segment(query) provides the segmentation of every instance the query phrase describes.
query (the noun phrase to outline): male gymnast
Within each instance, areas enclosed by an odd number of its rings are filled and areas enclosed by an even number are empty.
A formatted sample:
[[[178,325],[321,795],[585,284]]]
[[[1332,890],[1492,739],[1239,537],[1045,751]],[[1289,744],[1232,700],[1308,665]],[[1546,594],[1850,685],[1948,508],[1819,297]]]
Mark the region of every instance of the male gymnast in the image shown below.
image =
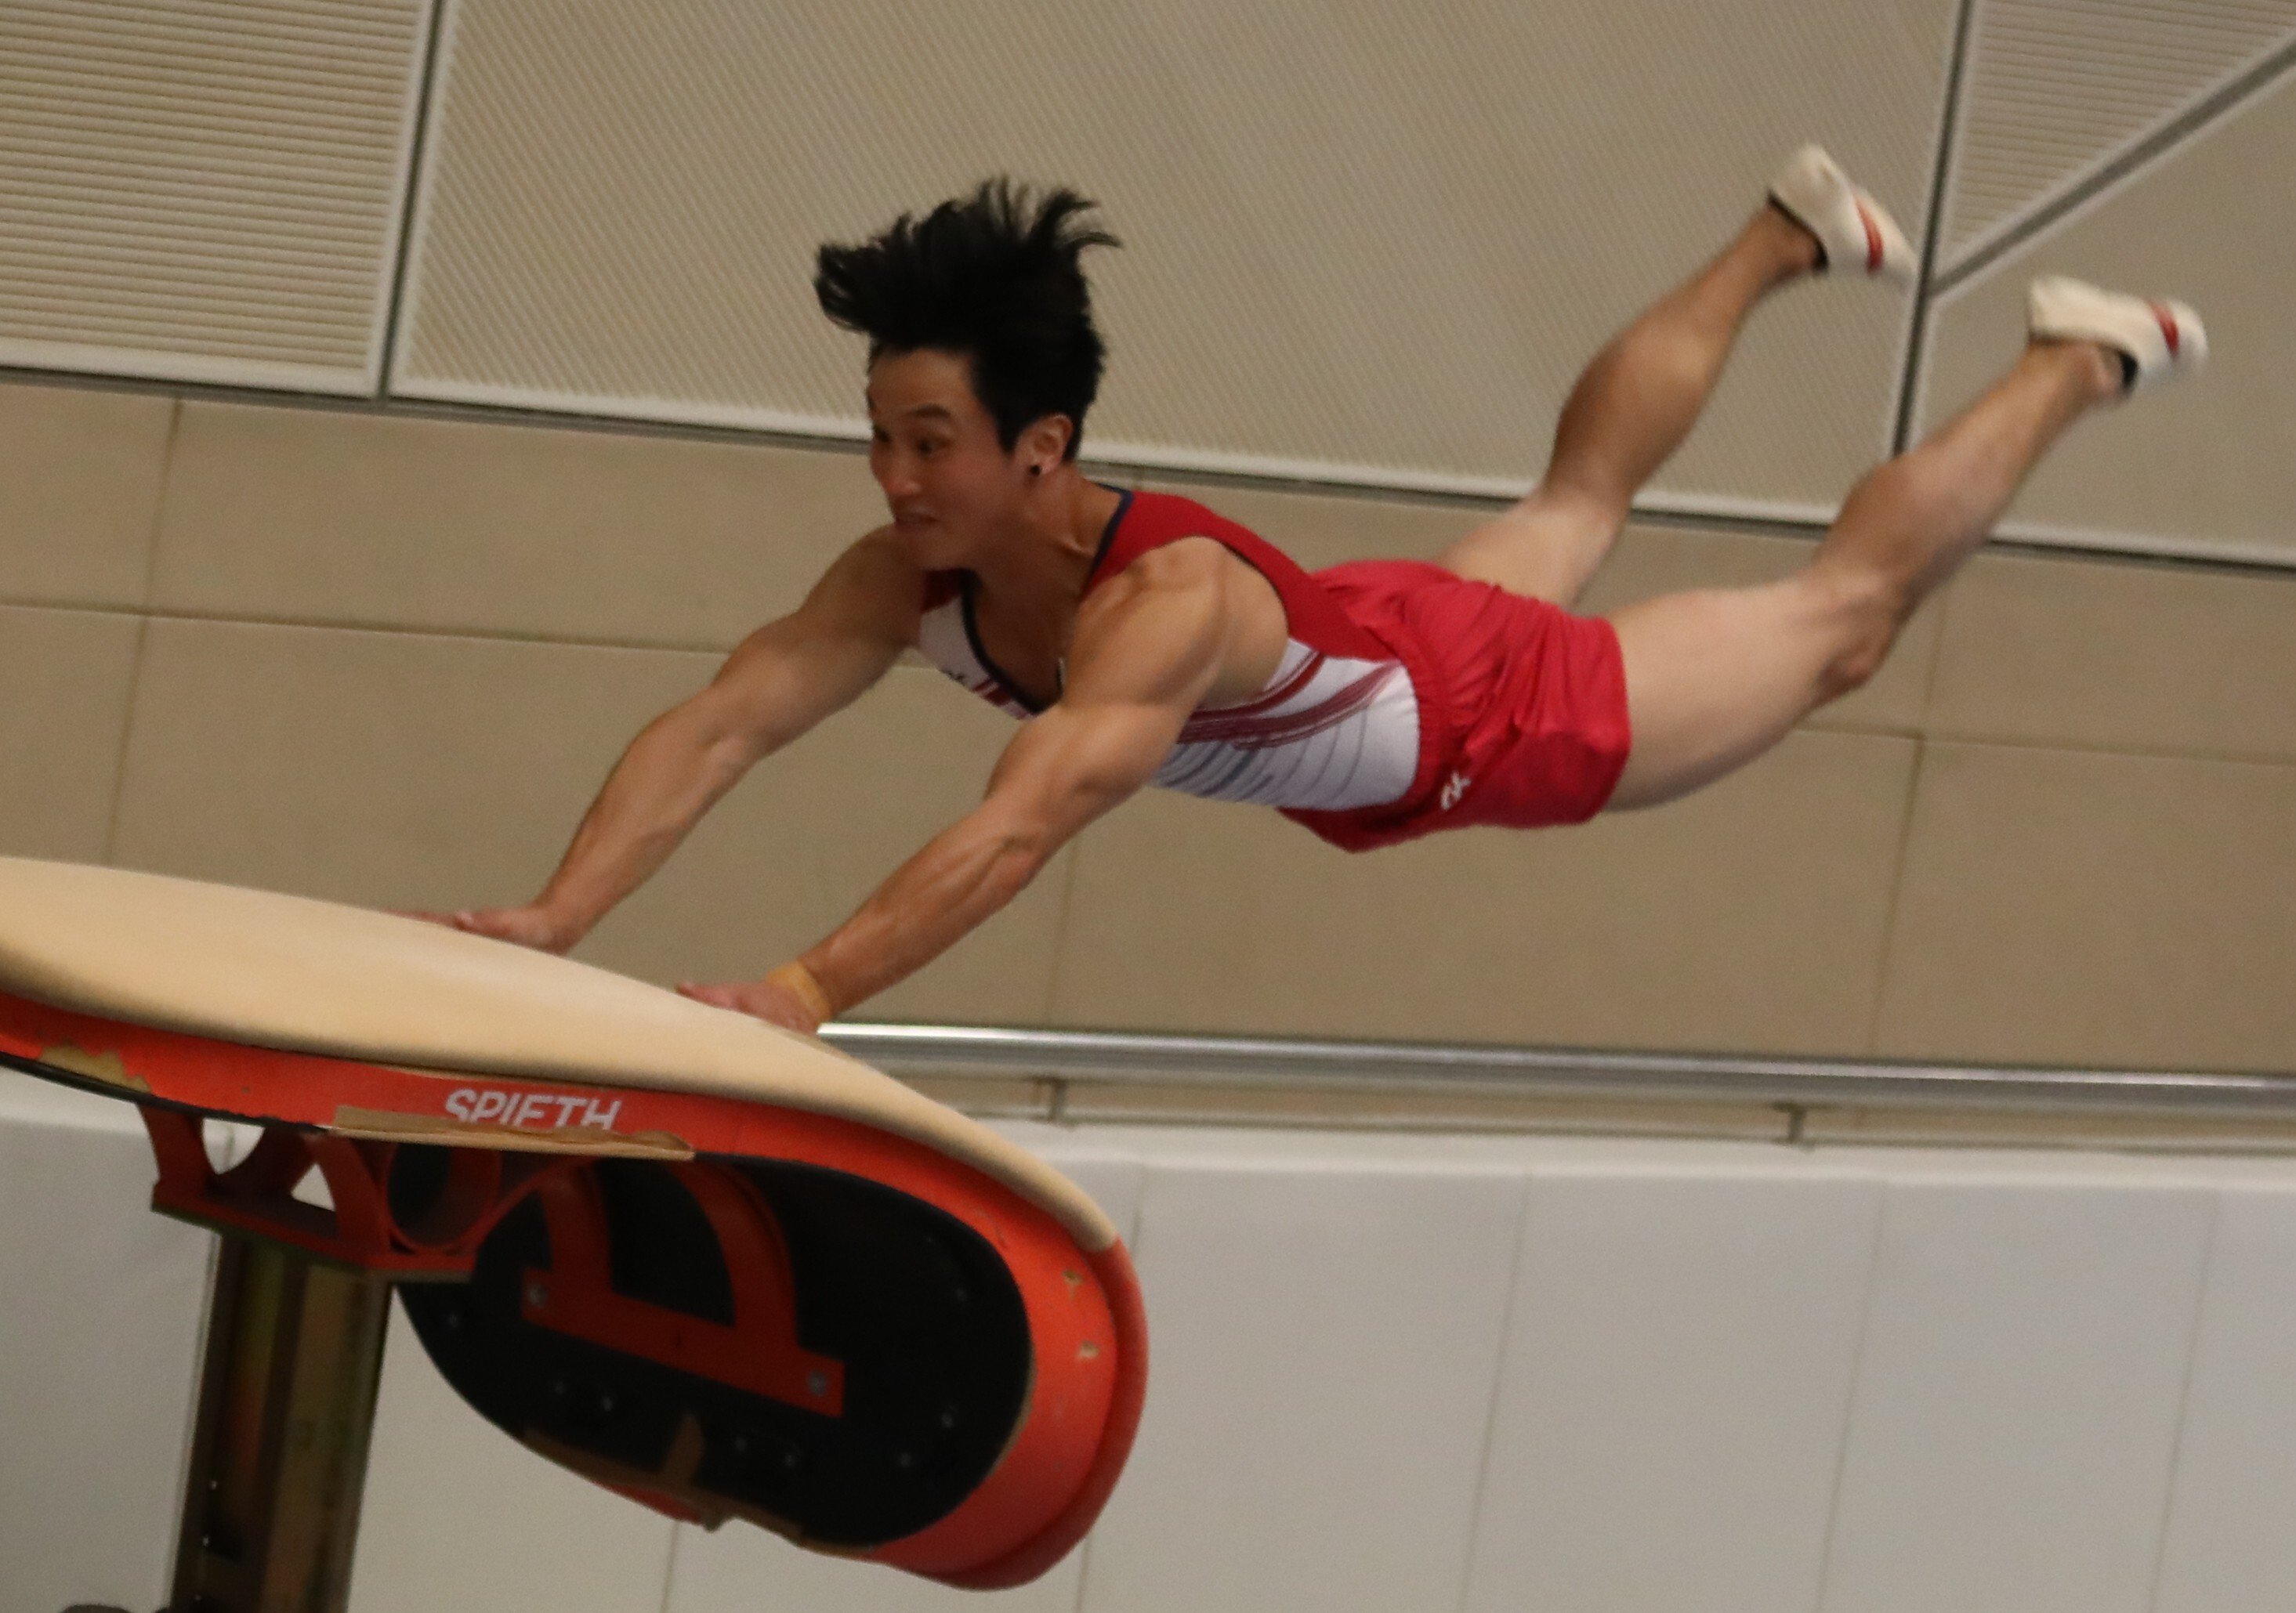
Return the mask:
[[[1566,401],[1545,477],[1529,495],[1433,561],[1364,561],[1310,574],[1249,531],[1184,498],[1099,486],[1077,468],[1080,433],[1103,366],[1080,254],[1114,242],[1070,190],[1037,196],[996,180],[858,244],[821,248],[815,289],[830,319],[866,337],[870,463],[892,519],[844,552],[795,612],[750,635],[706,688],[644,727],[612,771],[544,891],[529,905],[454,913],[458,928],[562,953],[660,866],[708,809],[752,766],[860,696],[912,648],[1021,722],[977,807],[928,843],[825,940],[755,981],[681,987],[690,996],[806,1033],[907,977],[1009,903],[1071,837],[1146,784],[1277,809],[1335,845],[1360,851],[1466,825],[1541,826],[1671,801],[1759,757],[1813,710],[1867,682],[1916,607],[1973,551],[2044,450],[2079,415],[2201,364],[2206,338],[2194,310],[2050,278],[2030,288],[2028,347],[1994,387],[1925,443],[1866,475],[1800,569],[1769,585],[1658,596],[1601,619],[1570,613],[1628,517],[1632,500],[1698,418],[1744,319],[1765,294],[1815,272],[1909,280],[1913,253],[1894,222],[1820,150],[1790,158],[1751,219],[1711,263],[1652,306],[1596,356]]]

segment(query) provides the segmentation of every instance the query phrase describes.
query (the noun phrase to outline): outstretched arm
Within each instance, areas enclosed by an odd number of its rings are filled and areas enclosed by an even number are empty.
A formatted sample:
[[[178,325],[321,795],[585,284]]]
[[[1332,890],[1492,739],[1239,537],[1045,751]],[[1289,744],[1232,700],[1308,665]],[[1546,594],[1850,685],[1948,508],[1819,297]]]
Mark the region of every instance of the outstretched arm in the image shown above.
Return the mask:
[[[798,961],[743,986],[685,987],[688,995],[806,1032],[914,973],[1013,900],[1072,836],[1149,782],[1219,673],[1229,626],[1218,573],[1201,557],[1158,554],[1097,593],[1079,616],[1067,688],[1058,704],[1026,724],[995,768],[985,801],[900,867],[850,920]]]
[[[703,815],[750,767],[858,697],[882,677],[914,635],[924,589],[922,576],[874,535],[852,547],[832,565],[798,610],[756,631],[734,651],[706,689],[652,721],[631,742],[581,822],[565,855],[540,896],[525,906],[464,912],[451,916],[456,927],[560,953],[570,948],[609,911],[654,872]]]

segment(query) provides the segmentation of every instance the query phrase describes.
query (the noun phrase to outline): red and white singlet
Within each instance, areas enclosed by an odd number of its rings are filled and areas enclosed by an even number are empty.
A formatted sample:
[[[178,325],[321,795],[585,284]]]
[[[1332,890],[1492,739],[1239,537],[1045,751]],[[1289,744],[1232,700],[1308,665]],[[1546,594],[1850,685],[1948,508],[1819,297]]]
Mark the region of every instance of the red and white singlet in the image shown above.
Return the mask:
[[[1624,685],[1610,627],[1416,561],[1366,561],[1312,574],[1250,531],[1184,497],[1127,492],[1106,531],[1086,594],[1155,548],[1192,537],[1212,537],[1260,573],[1275,590],[1289,618],[1289,643],[1270,682],[1250,700],[1195,711],[1152,782],[1199,797],[1274,806],[1336,845],[1357,851],[1466,824],[1575,823],[1600,809],[1626,757]],[[1019,718],[1037,710],[990,661],[977,631],[972,575],[952,571],[931,578],[917,647],[948,676]]]

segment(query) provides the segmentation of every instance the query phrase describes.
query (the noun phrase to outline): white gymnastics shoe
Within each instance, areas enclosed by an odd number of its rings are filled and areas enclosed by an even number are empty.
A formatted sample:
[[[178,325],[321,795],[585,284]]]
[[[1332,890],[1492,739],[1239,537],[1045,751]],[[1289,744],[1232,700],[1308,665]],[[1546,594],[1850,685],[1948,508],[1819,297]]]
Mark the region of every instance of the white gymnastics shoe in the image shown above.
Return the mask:
[[[1915,257],[1905,235],[1886,210],[1867,192],[1852,184],[1836,161],[1820,147],[1808,143],[1793,153],[1773,177],[1768,198],[1817,239],[1823,254],[1821,272],[1864,274],[1899,285],[1909,285],[1915,276]]]
[[[2028,327],[2032,337],[2054,340],[2081,340],[2095,342],[2120,355],[2123,362],[2125,396],[2199,369],[2207,357],[2207,333],[2196,311],[2185,303],[2112,292],[2063,275],[2034,279],[2028,291]]]

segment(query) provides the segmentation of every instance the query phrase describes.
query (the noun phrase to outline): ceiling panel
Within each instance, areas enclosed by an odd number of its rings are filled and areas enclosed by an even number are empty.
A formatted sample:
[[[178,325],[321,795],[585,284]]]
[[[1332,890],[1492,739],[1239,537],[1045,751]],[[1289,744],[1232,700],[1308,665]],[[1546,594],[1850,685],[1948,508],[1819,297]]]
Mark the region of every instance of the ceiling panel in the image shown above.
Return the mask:
[[[2296,169],[2296,74],[2292,74],[2053,230],[1992,265],[1940,301],[1933,316],[1923,385],[1925,421],[1931,425],[1962,405],[2014,356],[2022,341],[2025,285],[2036,274],[2061,272],[2113,287],[2189,300],[2205,318],[2212,351],[2203,373],[2080,423],[2033,476],[2000,529],[2035,540],[2296,565],[2296,459],[2286,451],[2286,422],[2296,418],[2296,323],[2289,318],[2290,264],[2296,261],[2296,209],[2287,204],[2289,175]]]
[[[1575,373],[1619,323],[1710,253],[1754,206],[1777,159],[1804,137],[1824,140],[1913,227],[1923,218],[1952,21],[1952,0],[1734,0],[1689,8],[1658,0],[1443,0],[1404,11],[1370,0],[1121,0],[1089,8],[1026,0],[922,8],[893,0],[666,0],[638,9],[592,0],[488,0],[451,11],[396,390],[669,420],[850,433],[857,425],[860,350],[812,307],[808,262],[818,241],[856,237],[996,172],[1078,184],[1100,198],[1127,246],[1094,265],[1114,365],[1092,433],[1097,452],[1136,463],[1304,473],[1388,485],[1501,489],[1529,482]],[[1707,423],[1665,479],[1666,495],[1695,506],[1825,507],[1886,438],[1906,307],[1873,286],[1825,286],[1796,294],[1756,324]]]
[[[401,217],[429,0],[9,0],[0,6],[0,364],[345,392],[370,390],[379,382],[385,312]]]
[[[1976,0],[1939,260],[1948,270],[2014,228],[2036,209],[2060,196],[2180,113],[2296,37],[2296,0]]]

